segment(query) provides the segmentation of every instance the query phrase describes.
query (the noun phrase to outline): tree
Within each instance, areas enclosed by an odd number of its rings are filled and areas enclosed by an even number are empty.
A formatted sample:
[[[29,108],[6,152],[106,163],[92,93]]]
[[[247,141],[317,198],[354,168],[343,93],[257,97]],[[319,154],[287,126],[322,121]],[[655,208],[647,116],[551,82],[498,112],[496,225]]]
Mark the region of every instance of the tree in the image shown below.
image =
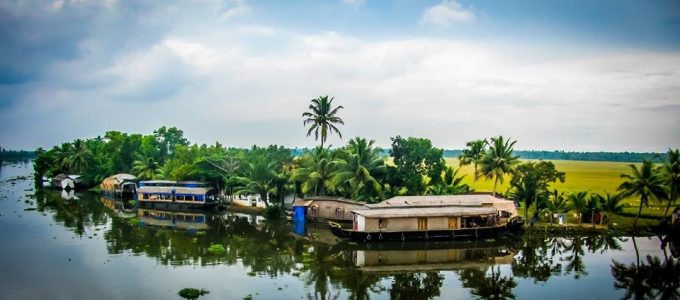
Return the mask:
[[[595,214],[601,210],[602,202],[603,204],[604,199],[602,195],[593,193],[590,198],[590,199],[587,204],[586,208],[588,212],[590,215],[590,222],[594,227],[595,223],[594,221],[595,215]]]
[[[408,195],[423,195],[427,189],[425,182],[426,177],[430,179],[429,184],[434,185],[440,183],[442,179],[441,175],[445,167],[445,162],[443,158],[443,150],[438,148],[433,147],[430,139],[409,137],[405,139],[399,136],[392,138],[392,148],[390,152],[393,158],[396,169],[393,180],[390,184],[394,187],[398,186],[405,187]]]
[[[384,199],[384,195],[382,190],[382,186],[374,176],[378,172],[385,172],[385,166],[384,159],[380,157],[380,149],[373,146],[374,140],[368,141],[366,139],[357,137],[357,138],[350,140],[346,148],[341,150],[339,155],[340,159],[336,160],[336,166],[338,171],[334,173],[332,180],[332,185],[336,187],[345,186],[349,189],[349,195],[352,199],[363,200],[370,200],[373,195],[380,199]]]
[[[553,163],[545,161],[539,161],[538,163],[530,162],[525,163],[518,166],[512,172],[512,178],[510,183],[513,190],[513,195],[515,200],[524,202],[525,206],[525,217],[528,217],[528,209],[531,204],[536,204],[535,215],[537,215],[543,205],[547,201],[549,193],[548,188],[549,184],[558,181],[565,182],[565,173],[557,171]],[[496,175],[502,177],[503,175]]]
[[[680,149],[674,149],[676,150],[669,149],[667,153],[669,159],[661,166],[664,181],[668,191],[668,197],[667,195],[668,204],[665,210],[664,217],[667,217],[670,207],[674,204],[677,199],[680,192]]]
[[[154,131],[154,135],[160,147],[163,157],[172,154],[177,146],[188,146],[189,144],[188,140],[184,136],[183,131],[175,127],[167,128],[164,126]]]
[[[481,269],[471,268],[460,270],[460,279],[464,287],[471,289],[471,293],[481,299],[492,299],[496,300],[507,299],[515,299],[515,295],[512,293],[512,289],[516,287],[517,284],[512,277],[500,276],[502,275],[499,267],[492,266],[490,275],[487,276],[487,272]]]
[[[72,154],[66,158],[68,169],[69,170],[78,174],[84,174],[93,158],[92,152],[88,149],[86,143],[82,140],[78,139],[73,142]]]
[[[139,156],[139,159],[134,161],[132,171],[139,179],[153,179],[159,177],[160,167],[158,163],[151,157],[145,157]]]
[[[307,194],[320,195],[325,196],[327,190],[332,190],[333,186],[331,181],[337,169],[337,162],[333,156],[333,152],[329,149],[323,148],[319,146],[305,153],[297,162],[298,167],[293,172],[291,180],[301,183],[302,193]]]
[[[503,180],[504,175],[511,173],[513,168],[519,161],[519,156],[513,155],[513,147],[516,141],[506,140],[501,136],[495,138],[491,138],[491,142],[487,142],[489,148],[484,157],[481,163],[481,173],[489,179],[494,178],[494,184],[493,195],[495,198],[498,183],[503,183],[504,179]]]
[[[640,202],[637,214],[633,225],[634,229],[637,228],[637,223],[642,210],[643,205],[648,206],[649,199],[664,199],[666,192],[664,188],[664,179],[658,170],[654,168],[652,163],[650,161],[644,160],[640,169],[638,169],[636,165],[630,164],[631,174],[623,174],[620,176],[626,180],[619,186],[618,190],[622,192],[626,197],[631,196],[640,196]]]
[[[624,207],[622,195],[618,193],[614,194],[607,193],[603,198],[602,204],[601,208],[605,215],[601,218],[601,222],[606,215],[608,226],[610,223],[610,219],[612,214],[614,214],[622,212]]]
[[[342,138],[342,134],[336,126],[336,124],[344,125],[343,119],[337,116],[339,110],[345,108],[342,106],[338,106],[333,109],[332,102],[335,98],[328,99],[328,96],[321,96],[311,100],[311,104],[308,106],[309,111],[303,113],[302,117],[306,118],[303,122],[303,126],[311,125],[306,135],[309,136],[314,132],[315,140],[321,140],[321,144],[320,146],[322,149],[329,133],[336,132],[340,138]]]
[[[579,225],[582,221],[582,213],[586,210],[588,203],[587,204],[588,200],[587,197],[588,193],[584,191],[580,191],[582,192],[571,193],[568,197],[570,201],[572,204],[572,208],[577,212],[579,220]]]
[[[478,178],[478,165],[482,160],[486,152],[486,147],[487,143],[486,139],[482,140],[477,140],[471,141],[466,143],[467,149],[463,150],[461,155],[458,157],[460,162],[460,166],[464,166],[466,165],[473,164],[474,168],[473,179],[473,189],[476,189],[476,182]]]
[[[469,192],[469,185],[462,183],[462,181],[466,175],[458,176],[459,169],[455,169],[449,166],[445,170],[441,176],[442,178],[440,183],[434,185],[430,185],[427,190],[427,194],[434,195],[452,195],[463,194]]]
[[[236,194],[255,194],[260,195],[266,206],[270,205],[268,195],[274,191],[274,181],[277,175],[275,171],[275,162],[269,160],[264,156],[256,156],[243,165],[245,176],[239,178],[241,183],[235,188]]]
[[[563,192],[560,193],[555,189],[552,194],[550,200],[546,202],[546,207],[544,211],[549,213],[550,217],[550,223],[553,224],[553,214],[560,214],[568,212],[571,208]]]

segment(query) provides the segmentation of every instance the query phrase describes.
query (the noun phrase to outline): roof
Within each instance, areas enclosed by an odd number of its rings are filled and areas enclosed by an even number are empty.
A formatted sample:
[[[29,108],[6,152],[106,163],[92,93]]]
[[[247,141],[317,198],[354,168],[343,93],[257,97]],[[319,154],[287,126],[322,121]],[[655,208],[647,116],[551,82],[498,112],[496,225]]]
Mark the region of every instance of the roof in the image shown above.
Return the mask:
[[[175,184],[176,182],[177,181],[167,180],[147,180],[145,181],[140,181],[140,183],[149,184],[157,184],[161,183],[168,184]]]
[[[353,200],[340,197],[320,196],[313,196],[315,197],[301,198],[296,199],[293,205],[296,206],[309,206],[316,202],[338,202],[360,206],[362,206],[366,203]]]
[[[415,210],[410,208],[399,208],[373,209],[357,210],[351,211],[356,214],[371,218],[390,218],[413,217],[438,217],[461,216],[495,214],[497,213],[497,209],[493,207],[469,207],[451,206],[449,207],[426,207]]]
[[[62,174],[58,174],[51,179],[59,181],[69,178],[68,175],[61,173]]]
[[[366,204],[367,207],[372,208],[389,208],[412,207],[431,207],[454,206],[479,206],[485,203],[512,203],[512,201],[507,199],[497,198],[487,194],[466,194],[464,195],[425,196],[399,196],[391,198],[375,204]]]
[[[108,177],[105,180],[104,178],[104,182],[111,181],[118,183],[122,183],[122,182],[131,180],[135,180],[137,178],[133,175],[124,173],[120,173],[120,174],[113,175]]]

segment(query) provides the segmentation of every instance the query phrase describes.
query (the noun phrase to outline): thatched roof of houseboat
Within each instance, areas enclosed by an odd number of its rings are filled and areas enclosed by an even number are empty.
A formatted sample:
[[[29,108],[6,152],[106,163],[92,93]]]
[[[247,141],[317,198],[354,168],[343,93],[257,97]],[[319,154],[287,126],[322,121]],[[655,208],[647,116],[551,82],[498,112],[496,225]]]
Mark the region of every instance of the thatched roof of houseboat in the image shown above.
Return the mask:
[[[366,204],[367,207],[372,208],[389,208],[412,207],[431,207],[454,206],[480,206],[484,204],[514,203],[513,201],[494,197],[488,194],[468,194],[464,195],[454,195],[432,196],[397,196],[375,204]]]
[[[337,202],[360,206],[362,206],[366,203],[352,200],[341,197],[323,196],[312,196],[314,197],[299,198],[294,201],[293,206],[309,206],[315,203],[324,202]]]
[[[464,216],[486,215],[497,214],[497,209],[493,207],[472,207],[450,206],[448,207],[424,207],[415,209],[413,208],[387,208],[383,209],[377,208],[371,209],[357,210],[351,211],[356,214],[371,218],[392,218],[415,217],[441,217]]]
[[[118,184],[119,184],[125,181],[131,181],[136,179],[137,178],[133,175],[124,173],[119,173],[121,174],[116,174],[108,177],[103,180],[103,183]]]

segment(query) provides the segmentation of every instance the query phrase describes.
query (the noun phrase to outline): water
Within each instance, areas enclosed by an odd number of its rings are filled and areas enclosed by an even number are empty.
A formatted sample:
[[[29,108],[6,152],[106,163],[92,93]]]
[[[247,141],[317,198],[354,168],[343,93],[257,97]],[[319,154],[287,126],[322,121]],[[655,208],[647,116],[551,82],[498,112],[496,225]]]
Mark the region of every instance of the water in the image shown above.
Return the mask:
[[[352,245],[337,242],[323,226],[306,225],[304,237],[293,233],[293,225],[286,223],[270,223],[257,216],[230,212],[214,213],[179,213],[155,210],[136,212],[125,209],[125,204],[93,194],[76,194],[78,199],[64,199],[56,191],[34,191],[30,163],[0,166],[0,299],[180,299],[176,292],[185,287],[205,288],[211,292],[199,299],[241,299],[249,294],[255,299],[343,299],[347,298],[396,299],[442,298],[447,299],[503,298],[532,299],[619,299],[630,291],[652,297],[679,298],[680,262],[668,248],[662,250],[660,239],[656,237],[567,236],[553,237],[537,235],[477,242]],[[226,252],[212,255],[208,250],[211,244],[222,244]]]

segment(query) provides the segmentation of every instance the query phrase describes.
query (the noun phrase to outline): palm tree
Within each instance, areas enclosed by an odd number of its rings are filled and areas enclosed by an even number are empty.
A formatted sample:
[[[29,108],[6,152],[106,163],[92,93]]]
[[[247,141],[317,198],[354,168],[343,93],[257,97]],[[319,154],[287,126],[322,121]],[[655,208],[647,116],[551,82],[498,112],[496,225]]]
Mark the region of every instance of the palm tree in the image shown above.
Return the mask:
[[[551,200],[546,202],[546,207],[544,211],[549,213],[550,217],[550,224],[554,223],[553,222],[553,214],[560,214],[568,212],[571,208],[568,201],[564,195],[564,192],[558,193],[559,192],[555,189],[552,194]]]
[[[460,162],[460,166],[463,166],[471,164],[474,166],[473,189],[477,188],[476,187],[476,181],[479,175],[478,172],[478,165],[484,157],[486,150],[486,146],[487,142],[485,138],[484,140],[478,140],[467,142],[466,145],[468,148],[463,150],[461,155],[458,158]]]
[[[321,140],[321,147],[322,149],[329,133],[336,132],[342,139],[342,135],[336,125],[337,124],[345,125],[344,124],[343,120],[337,116],[338,110],[345,108],[342,106],[332,107],[332,102],[335,98],[328,99],[328,96],[323,96],[311,100],[311,104],[309,106],[309,111],[303,113],[302,117],[307,118],[303,121],[303,125],[311,125],[306,135],[309,136],[314,132],[315,140]]]
[[[466,175],[458,176],[460,169],[455,169],[449,166],[444,171],[442,176],[442,180],[438,183],[434,185],[430,185],[427,190],[425,194],[434,195],[454,195],[463,194],[469,192],[469,185],[462,183],[462,181]]]
[[[493,195],[495,198],[498,182],[502,184],[504,175],[511,173],[514,165],[519,163],[519,157],[513,155],[513,147],[516,142],[509,139],[505,142],[504,137],[500,136],[496,138],[491,138],[491,143],[487,142],[489,148],[481,162],[481,173],[485,175],[488,179],[494,178],[494,184]]]
[[[143,179],[152,179],[156,178],[161,177],[161,167],[158,162],[155,161],[153,157],[148,157],[138,156],[138,159],[133,162],[133,166],[132,171],[138,178]]]
[[[384,172],[386,168],[384,159],[380,157],[380,149],[373,146],[375,140],[367,141],[366,139],[358,137],[349,141],[347,148],[341,154],[342,159],[336,160],[335,163],[338,171],[334,173],[331,183],[335,187],[346,185],[349,189],[352,199],[366,199],[371,197],[371,191],[378,195],[379,199],[384,199],[384,195],[382,190],[382,186],[374,176],[378,172]]]
[[[632,164],[630,166],[632,174],[622,174],[621,177],[627,180],[621,184],[618,189],[625,196],[640,196],[640,203],[633,227],[636,228],[637,224],[643,205],[648,206],[650,198],[662,199],[666,197],[666,192],[664,188],[664,179],[657,169],[655,169],[650,161],[644,160],[640,169],[636,166]]]
[[[677,199],[680,192],[680,149],[673,150],[669,149],[667,153],[668,155],[668,161],[661,167],[664,180],[668,190],[668,198],[667,196],[668,203],[664,215],[666,218],[670,208],[674,203]]]
[[[604,200],[603,196],[599,194],[593,193],[592,195],[591,193],[590,201],[588,201],[586,209],[590,212],[591,219],[590,222],[594,226],[595,226],[594,219],[596,211],[597,212],[601,210],[601,207]]]
[[[87,148],[87,144],[82,140],[78,139],[73,142],[73,149],[71,154],[68,158],[67,162],[68,168],[71,171],[79,174],[83,174],[89,166],[94,157],[91,150]]]
[[[587,193],[588,192],[583,191],[575,193],[571,193],[568,197],[569,199],[572,204],[572,208],[577,212],[579,220],[579,224],[582,223],[582,214],[586,209],[588,204]]]
[[[320,195],[325,196],[327,190],[332,190],[333,186],[331,181],[337,169],[337,160],[334,159],[332,152],[328,149],[320,147],[307,152],[297,161],[298,167],[293,172],[291,180],[301,182],[302,193],[307,194]]]
[[[611,215],[622,212],[624,207],[622,194],[616,193],[618,194],[611,194],[607,192],[603,200],[602,205],[602,211],[604,212],[604,216],[601,219],[601,223],[606,215],[608,227],[610,222]]]
[[[275,170],[276,166],[276,161],[271,161],[265,156],[259,155],[252,158],[251,161],[243,165],[245,176],[239,178],[240,183],[235,189],[236,194],[258,194],[264,202],[266,206],[270,206],[268,196],[275,191],[274,179],[275,181],[277,174]]]

